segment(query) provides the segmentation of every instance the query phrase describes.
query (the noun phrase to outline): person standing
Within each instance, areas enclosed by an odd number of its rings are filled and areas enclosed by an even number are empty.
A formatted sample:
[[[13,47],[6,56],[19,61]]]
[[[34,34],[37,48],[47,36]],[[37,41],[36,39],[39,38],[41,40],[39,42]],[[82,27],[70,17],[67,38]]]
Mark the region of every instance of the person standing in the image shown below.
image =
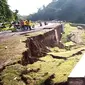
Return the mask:
[[[31,21],[28,20],[28,27],[30,31],[31,29]]]
[[[26,20],[24,20],[24,30],[27,30],[28,28],[28,21]]]
[[[47,22],[45,20],[44,24],[47,25]]]
[[[21,19],[20,24],[21,30],[24,30],[24,21],[22,20]]]
[[[61,33],[64,33],[64,23],[61,23]]]

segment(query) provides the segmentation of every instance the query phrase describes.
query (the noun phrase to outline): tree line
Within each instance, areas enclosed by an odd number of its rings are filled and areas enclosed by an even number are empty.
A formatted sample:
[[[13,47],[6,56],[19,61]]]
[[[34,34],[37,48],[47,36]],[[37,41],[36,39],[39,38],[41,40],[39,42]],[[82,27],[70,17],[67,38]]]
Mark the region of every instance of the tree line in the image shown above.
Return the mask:
[[[37,11],[39,12],[29,15],[28,18],[35,21],[38,20],[56,20],[54,19],[59,20],[60,20],[72,22],[83,23],[85,23],[85,0],[53,0],[53,1],[46,6],[47,7],[44,6]]]

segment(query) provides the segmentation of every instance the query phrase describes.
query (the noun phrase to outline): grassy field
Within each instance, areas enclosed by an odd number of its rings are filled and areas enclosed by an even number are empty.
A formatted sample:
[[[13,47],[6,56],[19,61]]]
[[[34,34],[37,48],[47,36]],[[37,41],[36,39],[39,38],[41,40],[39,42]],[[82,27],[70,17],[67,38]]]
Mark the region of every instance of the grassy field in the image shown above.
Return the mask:
[[[65,34],[63,34],[62,42],[67,46],[71,48],[69,49],[59,49],[58,47],[50,48],[51,52],[39,59],[42,61],[38,61],[32,64],[28,64],[27,66],[24,66],[16,62],[18,61],[23,57],[22,53],[27,50],[27,49],[24,42],[27,38],[27,37],[34,36],[40,33],[41,34],[43,33],[41,32],[37,32],[24,35],[14,36],[11,37],[7,39],[3,39],[3,42],[0,42],[0,63],[7,62],[5,63],[9,65],[7,66],[6,66],[0,74],[0,78],[3,85],[51,85],[67,82],[68,77],[70,73],[76,64],[80,59],[85,51],[84,52],[85,46],[83,45],[78,45],[72,42],[66,42],[66,38],[68,34],[72,31],[76,29],[76,27],[71,27],[68,23],[66,24],[65,25]],[[50,54],[54,55],[52,56],[57,56],[66,58],[66,60],[62,58],[61,59],[55,58],[53,58]],[[79,52],[80,51],[83,53],[81,54],[77,54],[75,53]],[[11,63],[15,62],[17,63],[13,64]],[[76,55],[72,55],[74,54],[76,54]],[[82,50],[83,48],[83,51],[81,51]]]

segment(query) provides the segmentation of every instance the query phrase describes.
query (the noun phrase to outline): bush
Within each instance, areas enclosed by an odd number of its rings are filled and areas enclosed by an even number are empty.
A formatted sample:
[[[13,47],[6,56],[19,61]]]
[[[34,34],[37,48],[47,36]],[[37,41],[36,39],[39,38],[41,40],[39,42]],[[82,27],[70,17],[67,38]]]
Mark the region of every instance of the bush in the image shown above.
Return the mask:
[[[9,29],[13,32],[16,32],[17,31],[16,28],[11,28]]]
[[[6,31],[11,30],[12,32],[16,32],[17,31],[16,28],[3,28],[1,29],[0,30],[1,31]]]

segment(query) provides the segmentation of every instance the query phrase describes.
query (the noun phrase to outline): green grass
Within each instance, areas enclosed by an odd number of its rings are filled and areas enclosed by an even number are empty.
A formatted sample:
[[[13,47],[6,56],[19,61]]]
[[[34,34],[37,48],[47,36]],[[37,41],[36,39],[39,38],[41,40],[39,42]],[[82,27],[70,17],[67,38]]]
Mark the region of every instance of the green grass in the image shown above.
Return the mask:
[[[58,83],[62,82],[66,82],[69,75],[72,70],[81,57],[83,55],[77,55],[79,56],[74,56],[74,58],[70,58],[70,59],[62,63],[56,70],[55,76],[56,75],[54,79],[52,80],[56,83],[57,82]]]
[[[16,65],[7,66],[3,72],[1,74],[1,80],[3,81],[0,81],[4,84],[2,85],[24,85],[26,84],[22,81],[20,76],[23,70],[24,71],[26,68],[25,67],[19,64],[14,64]]]
[[[51,80],[49,81],[54,84],[55,83],[66,82],[69,75],[72,70],[76,64],[80,59],[82,55],[78,55],[77,57],[77,55],[73,57],[72,57],[65,61],[66,60],[52,58],[50,55],[48,55],[39,59],[43,60],[42,62],[40,61],[35,62],[34,64],[30,64],[25,67],[19,64],[17,64],[9,66],[6,67],[1,74],[2,83],[3,82],[5,83],[2,85],[25,85],[23,81],[21,79],[20,75],[22,72],[23,71],[27,69],[28,71],[31,70],[35,70],[39,69],[40,70],[36,72],[32,72],[32,71],[25,74],[23,74],[23,78],[24,76],[25,80],[26,78],[29,84],[27,85],[43,85],[46,80],[53,74],[54,74],[54,78]]]
[[[70,24],[68,23],[66,24],[65,25],[65,33],[68,34],[73,30],[78,29],[75,27],[70,26]]]
[[[39,68],[41,69],[37,72],[30,72],[30,73],[23,75],[28,79],[30,79],[30,81],[33,81],[35,78],[35,82],[37,83],[34,84],[34,82],[31,82],[30,84],[29,85],[33,84],[31,85],[41,85],[45,82],[45,80],[49,78],[50,75],[55,74],[55,78],[53,80],[52,78],[52,83],[55,83],[66,82],[69,75],[76,63],[78,62],[82,55],[74,56],[74,57],[69,59],[66,61],[65,61],[61,59],[60,60],[58,59],[54,59],[50,56],[49,55],[40,59],[45,61],[46,62],[41,62],[39,61],[33,64],[27,66],[28,70],[31,69],[35,69]]]
[[[49,56],[47,56],[43,58],[40,59],[46,61],[44,62],[39,62],[39,61],[31,65],[28,65],[27,68],[30,69],[28,68],[33,69],[35,69],[40,68],[39,72],[33,73],[34,72],[28,73],[28,74],[32,79],[33,81],[34,78],[37,79],[36,84],[33,85],[42,85],[40,84],[44,83],[44,82],[48,77],[49,79],[49,76],[55,73],[56,69],[59,64],[60,63],[64,61],[62,60],[53,59],[51,56],[47,55]],[[43,76],[44,76],[44,77],[43,78]],[[30,85],[31,85],[31,84],[30,83]],[[27,74],[26,74],[26,75],[27,75]]]
[[[76,55],[72,57],[68,58],[68,60],[58,59],[53,58],[49,55],[50,53],[46,56],[39,59],[43,60],[42,62],[40,61],[33,63],[35,64],[30,64],[27,66],[28,70],[32,69],[35,70],[39,68],[40,70],[37,72],[31,72],[27,74],[24,75],[25,78],[30,79],[28,80],[32,82],[28,85],[42,85],[45,81],[46,80],[48,79],[50,75],[55,74],[55,78],[51,80],[53,81],[50,82],[55,83],[57,83],[66,82],[70,73],[78,61],[79,61],[83,54],[79,55]],[[60,49],[56,47],[54,48],[58,50],[58,52],[54,52],[54,49],[53,51],[52,49],[53,53],[52,51],[51,53],[56,56],[61,56],[68,57],[77,52],[81,50],[81,49],[85,49],[85,47],[83,47],[76,49],[73,50],[73,49],[69,51],[65,51],[65,49]],[[35,83],[33,82],[34,80],[35,82]]]
[[[69,35],[72,31],[78,29],[75,27],[70,26],[70,23],[66,23],[64,27],[64,32],[66,33],[62,35],[62,42],[67,42],[67,35]]]
[[[80,48],[74,49],[68,51],[64,49],[62,51],[58,52],[53,51],[53,52],[48,53],[48,54],[52,54],[56,56],[68,57],[72,55],[73,54],[74,54],[79,51],[83,49],[85,49],[85,46],[81,46]]]
[[[6,31],[11,30],[12,32],[16,32],[16,28],[12,28],[6,27],[7,28],[2,28],[0,31]]]
[[[0,28],[0,31],[6,31],[10,30],[14,32],[16,31],[16,28],[9,28],[9,25],[11,24],[7,23],[4,25],[7,27],[3,28]]]

